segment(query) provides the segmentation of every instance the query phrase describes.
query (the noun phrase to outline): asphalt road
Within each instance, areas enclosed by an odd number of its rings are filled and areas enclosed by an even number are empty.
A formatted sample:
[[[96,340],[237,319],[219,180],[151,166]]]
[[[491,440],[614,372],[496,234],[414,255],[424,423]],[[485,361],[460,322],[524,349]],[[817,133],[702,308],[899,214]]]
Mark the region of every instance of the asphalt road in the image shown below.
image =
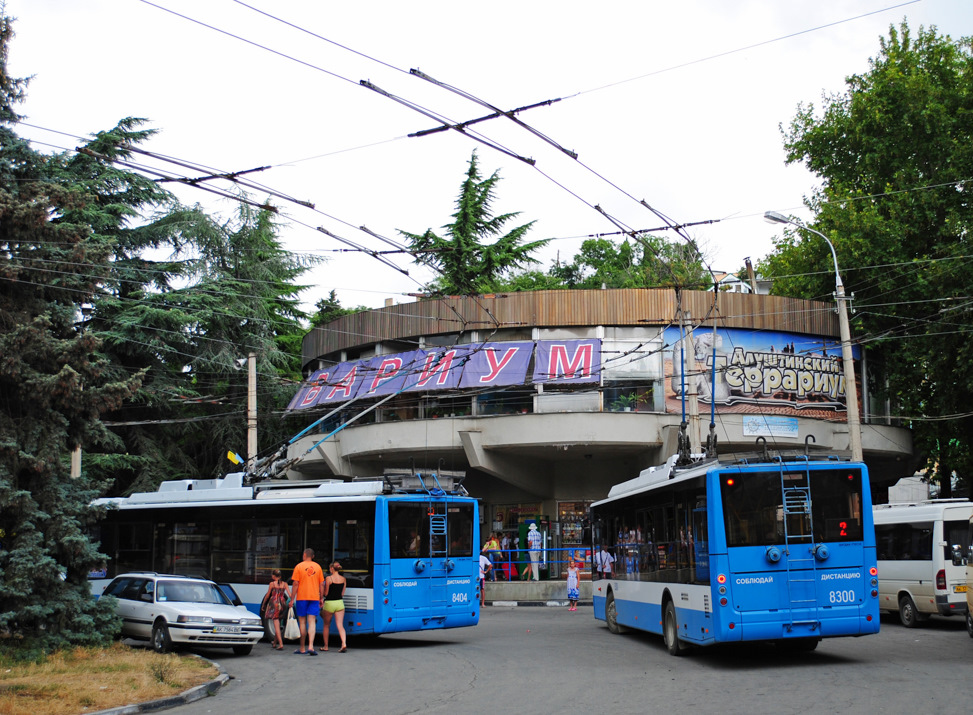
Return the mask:
[[[960,619],[935,618],[922,627],[910,630],[885,618],[879,635],[823,641],[813,654],[786,654],[764,644],[698,649],[679,659],[668,655],[659,637],[642,634],[612,635],[587,607],[571,613],[564,608],[526,607],[487,607],[477,628],[349,640],[349,652],[340,655],[335,647],[315,658],[292,655],[293,646],[280,653],[261,642],[250,656],[238,657],[217,651],[203,653],[219,661],[234,679],[215,696],[171,710],[178,715],[288,712],[345,715],[364,713],[567,713],[575,715],[588,711],[612,713],[660,712],[725,713],[964,713],[973,710],[973,691],[969,688],[973,646]]]

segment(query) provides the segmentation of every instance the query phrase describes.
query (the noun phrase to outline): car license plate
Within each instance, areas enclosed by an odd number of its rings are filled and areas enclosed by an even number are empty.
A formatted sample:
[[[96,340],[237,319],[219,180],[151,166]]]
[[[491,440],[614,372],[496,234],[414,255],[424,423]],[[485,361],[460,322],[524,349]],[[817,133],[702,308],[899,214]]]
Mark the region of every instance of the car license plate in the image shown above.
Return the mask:
[[[213,629],[213,633],[230,633],[237,634],[242,633],[242,629],[238,626],[222,625],[216,625]]]
[[[968,586],[966,585],[956,585],[958,586],[954,586],[954,593],[964,593],[968,591]]]

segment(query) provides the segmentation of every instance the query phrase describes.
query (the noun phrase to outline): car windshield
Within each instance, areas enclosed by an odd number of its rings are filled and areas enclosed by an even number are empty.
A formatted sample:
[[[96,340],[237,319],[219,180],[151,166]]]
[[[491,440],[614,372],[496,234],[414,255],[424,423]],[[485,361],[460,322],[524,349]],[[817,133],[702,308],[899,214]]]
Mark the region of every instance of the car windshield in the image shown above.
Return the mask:
[[[161,602],[184,602],[210,604],[232,605],[218,587],[213,583],[198,581],[183,581],[158,581],[157,586],[157,594],[156,601]]]

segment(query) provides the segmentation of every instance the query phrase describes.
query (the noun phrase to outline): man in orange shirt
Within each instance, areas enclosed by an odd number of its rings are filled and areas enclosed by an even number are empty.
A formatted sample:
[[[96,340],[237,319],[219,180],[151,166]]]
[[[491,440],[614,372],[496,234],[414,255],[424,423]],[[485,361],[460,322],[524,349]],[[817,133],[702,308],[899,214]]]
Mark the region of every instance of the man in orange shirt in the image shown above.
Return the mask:
[[[319,614],[324,597],[324,586],[325,580],[322,568],[314,560],[314,551],[308,547],[303,554],[303,561],[295,567],[292,576],[292,604],[300,629],[300,647],[293,653],[316,656],[318,652],[314,648],[314,640],[316,633],[316,616]],[[309,648],[305,651],[305,636]]]

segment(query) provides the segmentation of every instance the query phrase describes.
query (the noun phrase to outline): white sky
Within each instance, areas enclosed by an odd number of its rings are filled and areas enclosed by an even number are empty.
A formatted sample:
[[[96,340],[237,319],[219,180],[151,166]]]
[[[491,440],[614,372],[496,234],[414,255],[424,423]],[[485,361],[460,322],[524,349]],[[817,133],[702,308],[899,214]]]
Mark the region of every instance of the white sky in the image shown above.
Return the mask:
[[[288,250],[328,255],[329,261],[306,276],[308,307],[335,288],[343,305],[381,306],[387,297],[401,303],[433,275],[401,255],[389,257],[413,277],[409,278],[362,254],[329,252],[344,245],[304,225],[317,226],[378,251],[389,247],[353,227],[363,226],[395,240],[398,228],[418,233],[448,223],[471,152],[477,147],[484,176],[500,169],[496,212],[521,211],[520,223],[536,220],[530,239],[557,238],[538,257],[545,270],[557,254],[569,261],[587,235],[617,230],[589,205],[596,204],[631,228],[656,228],[662,222],[631,198],[644,200],[678,222],[721,220],[690,229],[716,270],[736,271],[747,256],[756,261],[768,252],[777,229],[761,220],[767,208],[809,219],[800,202],[816,183],[801,166],[785,167],[779,124],[790,122],[799,101],[819,103],[822,93],[843,92],[845,76],[866,70],[890,24],[933,25],[955,38],[973,35],[973,4],[966,0],[922,0],[897,6],[896,0],[680,0],[622,0],[606,3],[404,1],[336,2],[249,0],[248,4],[380,62],[374,61],[266,17],[233,0],[151,0],[161,6],[295,58],[285,58],[136,0],[5,0],[7,14],[17,18],[9,68],[13,76],[35,75],[22,111],[29,123],[79,136],[109,128],[125,116],[145,117],[161,132],[142,148],[227,172],[273,164],[272,169],[247,177],[281,193],[313,202],[322,214],[275,199],[287,218],[281,235]],[[520,114],[520,119],[579,155],[580,165],[506,119],[477,125],[484,136],[538,162],[534,168],[453,132],[408,139],[406,135],[438,123],[358,85],[362,79],[457,122],[488,114],[486,109],[406,73],[412,67],[506,110],[558,97],[562,102]],[[235,205],[185,187],[176,194],[228,217]],[[21,135],[65,148],[78,145],[68,137],[22,126]],[[170,174],[195,175],[167,165]]]

